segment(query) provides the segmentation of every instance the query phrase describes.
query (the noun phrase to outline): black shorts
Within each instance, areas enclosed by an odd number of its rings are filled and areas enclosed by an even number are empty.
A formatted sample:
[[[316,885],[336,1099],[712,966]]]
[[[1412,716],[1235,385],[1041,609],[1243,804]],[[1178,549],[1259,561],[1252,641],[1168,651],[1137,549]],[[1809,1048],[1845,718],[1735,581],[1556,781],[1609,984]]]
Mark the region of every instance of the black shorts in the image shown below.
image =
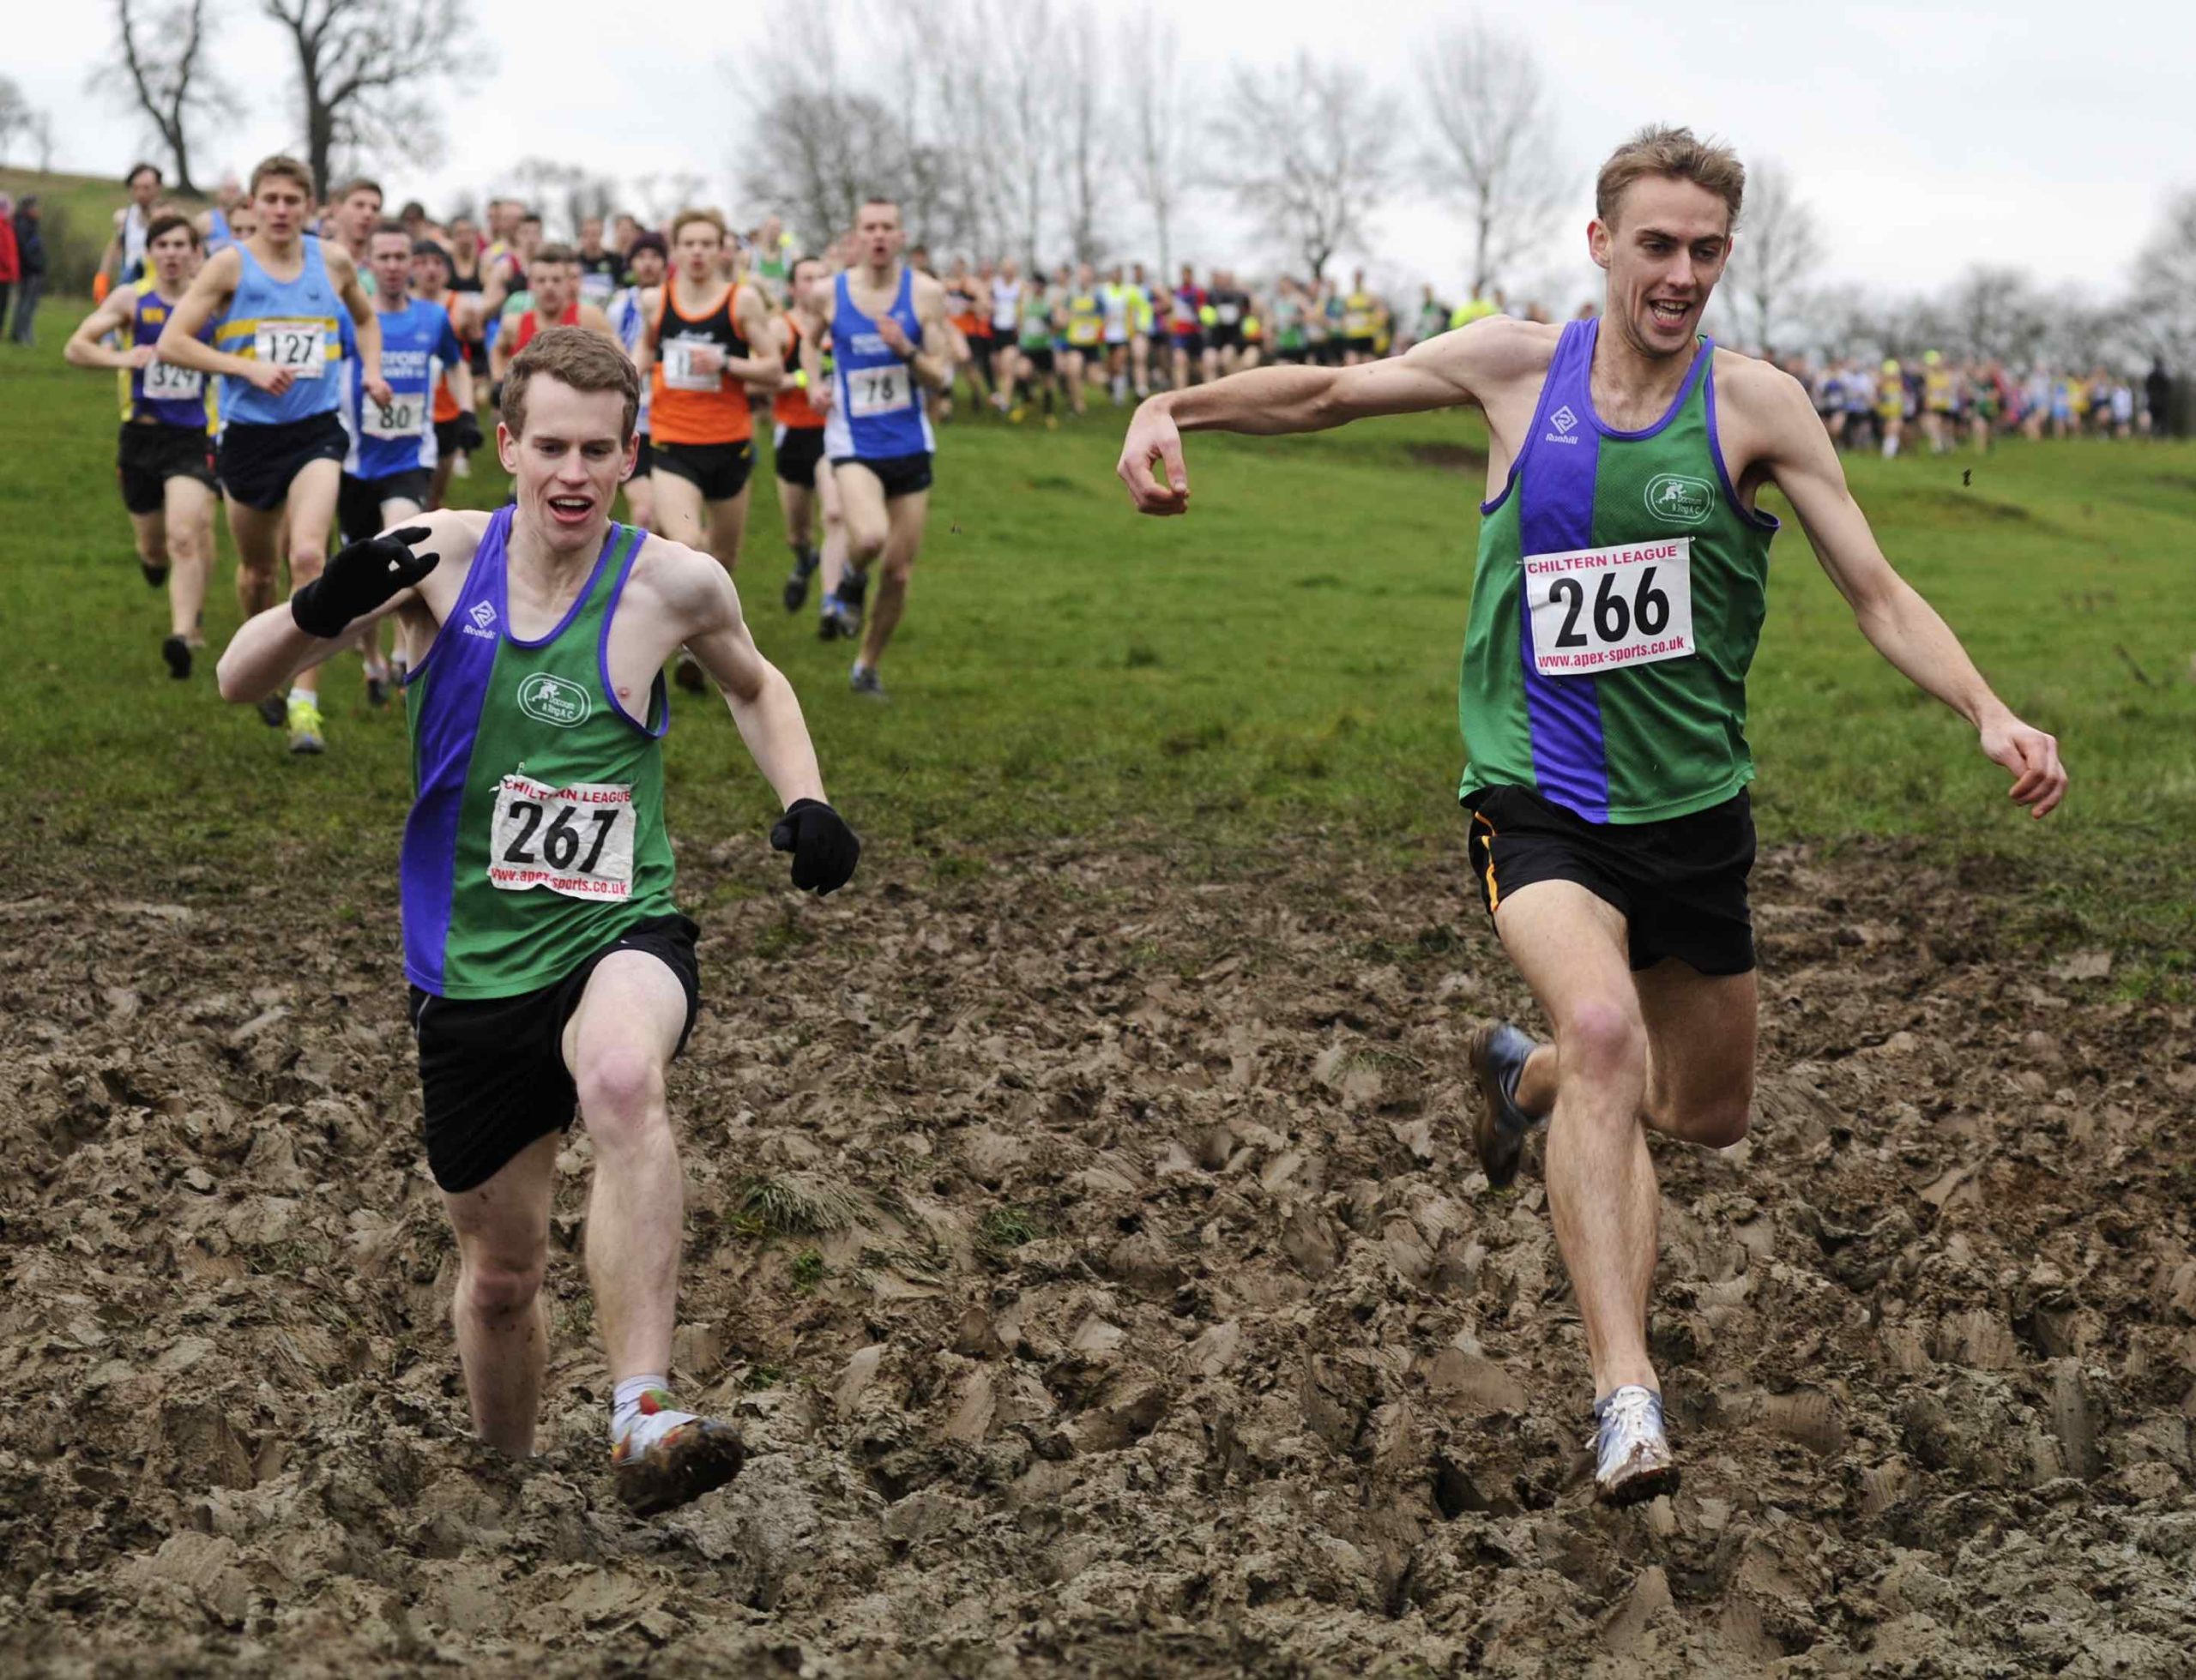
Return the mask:
[[[222,432],[218,448],[219,478],[223,489],[235,502],[260,511],[270,511],[283,505],[298,473],[312,462],[324,459],[341,463],[348,454],[349,438],[337,413],[332,410],[297,422],[268,425],[230,423]]]
[[[645,431],[636,434],[636,468],[632,477],[644,479],[652,473],[655,462],[655,451],[649,437]]]
[[[212,439],[202,427],[139,424],[122,425],[118,445],[117,468],[124,507],[131,515],[148,515],[164,511],[166,482],[172,478],[188,478],[217,491]]]
[[[1312,359],[1315,364],[1325,366],[1340,365],[1344,347],[1340,340],[1330,337],[1311,345]]]
[[[1344,341],[1346,349],[1349,352],[1365,356],[1373,356],[1376,352],[1378,341],[1376,337],[1370,335],[1359,335],[1348,337]]]
[[[678,1047],[682,1051],[696,1019],[699,999],[695,923],[676,914],[643,920],[548,986],[517,996],[483,1000],[455,1000],[410,987],[410,1018],[417,1043],[424,1099],[423,1127],[430,1170],[440,1189],[455,1195],[482,1184],[539,1138],[569,1129],[577,1111],[577,1090],[562,1053],[562,1034],[597,964],[614,951],[639,950],[658,957],[676,974],[687,998],[686,1017]]]
[[[381,505],[390,499],[407,499],[425,510],[431,502],[431,469],[415,468],[371,480],[346,473],[341,481],[337,505],[337,526],[346,544],[374,536],[385,527]]]
[[[991,335],[968,335],[967,340],[972,364],[981,376],[988,380],[993,364],[995,341]]]
[[[651,471],[679,476],[697,485],[705,501],[716,502],[734,499],[748,485],[755,455],[751,441],[722,443],[653,443]]]
[[[1307,359],[1308,352],[1306,347],[1301,345],[1291,347],[1278,348],[1274,353],[1276,361],[1281,364],[1296,365],[1304,364]]]
[[[878,478],[888,501],[928,491],[933,485],[932,455],[927,452],[896,457],[875,459],[833,458],[831,464],[835,469],[850,465],[863,467]]]
[[[1595,824],[1520,787],[1481,789],[1464,801],[1471,813],[1468,850],[1491,915],[1505,895],[1546,879],[1574,882],[1619,910],[1627,919],[1631,968],[1638,972],[1673,956],[1710,977],[1745,973],[1756,966],[1747,883],[1755,854],[1755,835],[1747,793],[1688,816],[1638,824]]]
[[[1025,371],[1050,377],[1055,371],[1055,360],[1053,350],[1049,345],[1037,346],[1021,345],[1017,347]]]
[[[816,467],[824,460],[824,428],[820,426],[793,427],[780,425],[774,434],[774,473],[780,481],[809,489],[814,488]]]
[[[1205,346],[1205,339],[1202,329],[1186,332],[1175,331],[1171,334],[1171,340],[1173,348],[1193,358],[1201,355]]]
[[[1209,342],[1215,350],[1240,349],[1245,341],[1240,326],[1216,325],[1210,331]]]

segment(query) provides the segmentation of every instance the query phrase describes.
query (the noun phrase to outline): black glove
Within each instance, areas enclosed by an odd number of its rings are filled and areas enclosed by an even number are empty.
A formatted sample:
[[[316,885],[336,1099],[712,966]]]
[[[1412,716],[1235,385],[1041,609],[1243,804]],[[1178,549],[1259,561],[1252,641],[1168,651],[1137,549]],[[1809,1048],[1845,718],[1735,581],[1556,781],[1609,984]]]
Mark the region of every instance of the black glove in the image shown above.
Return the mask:
[[[330,558],[321,575],[296,590],[289,602],[293,622],[308,634],[325,639],[338,637],[353,621],[376,611],[404,589],[413,586],[437,566],[439,554],[413,555],[409,545],[431,537],[430,527],[413,526],[347,545]]]
[[[794,801],[769,832],[772,849],[793,853],[791,877],[795,888],[826,894],[844,885],[854,872],[861,850],[859,837],[832,807],[822,801],[804,798]]]
[[[485,437],[476,413],[462,409],[453,423],[455,428],[453,443],[454,452],[468,454],[481,451],[485,443]]]

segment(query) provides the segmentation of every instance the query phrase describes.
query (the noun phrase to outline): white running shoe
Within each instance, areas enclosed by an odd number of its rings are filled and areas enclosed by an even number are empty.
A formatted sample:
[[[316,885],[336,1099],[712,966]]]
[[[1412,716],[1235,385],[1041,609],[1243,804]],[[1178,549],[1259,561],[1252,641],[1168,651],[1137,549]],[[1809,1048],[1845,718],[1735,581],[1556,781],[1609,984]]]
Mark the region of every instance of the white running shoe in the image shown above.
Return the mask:
[[[1627,1504],[1675,1491],[1680,1479],[1667,1436],[1661,1400],[1657,1393],[1641,1385],[1625,1385],[1596,1404],[1595,1481],[1597,1497],[1608,1504]]]

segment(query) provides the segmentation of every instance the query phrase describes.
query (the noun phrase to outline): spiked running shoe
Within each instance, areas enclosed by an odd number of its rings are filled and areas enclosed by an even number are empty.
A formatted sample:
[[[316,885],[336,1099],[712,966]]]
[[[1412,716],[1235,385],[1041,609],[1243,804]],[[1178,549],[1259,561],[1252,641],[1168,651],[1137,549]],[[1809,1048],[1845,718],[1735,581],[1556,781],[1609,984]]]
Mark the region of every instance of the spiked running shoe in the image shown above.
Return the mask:
[[[161,653],[173,679],[186,680],[191,674],[193,665],[192,649],[184,636],[171,635],[161,643]]]
[[[811,557],[804,560],[798,558],[783,587],[783,605],[787,612],[798,611],[805,604],[808,595],[811,581],[818,564],[817,558]]]
[[[850,689],[855,694],[882,701],[890,699],[875,668],[857,663],[853,668],[850,678]]]
[[[284,728],[287,720],[287,706],[283,695],[279,693],[267,695],[254,708],[264,724],[272,728]]]
[[[849,569],[843,577],[834,596],[843,626],[842,633],[850,635],[859,629],[862,623],[868,579],[866,574]]]
[[[1680,1476],[1668,1440],[1660,1397],[1656,1392],[1640,1385],[1625,1385],[1596,1404],[1595,1480],[1596,1496],[1604,1502],[1623,1506],[1676,1491]]]
[[[1475,1150],[1493,1188],[1508,1187],[1517,1176],[1524,1138],[1538,1122],[1517,1106],[1514,1093],[1527,1059],[1537,1046],[1535,1041],[1508,1021],[1493,1021],[1476,1027],[1468,1044],[1468,1059],[1480,1088],[1483,1104],[1473,1123]]]
[[[690,1417],[635,1449],[633,1443],[639,1429],[631,1430],[612,1451],[614,1487],[619,1501],[637,1515],[649,1515],[681,1506],[732,1480],[745,1465],[745,1449],[738,1432],[728,1424],[702,1417]],[[646,1418],[672,1410],[670,1394],[653,1389],[643,1397],[640,1408]]]
[[[293,697],[287,702],[286,712],[289,750],[294,755],[317,755],[324,751],[323,720],[323,714],[316,702],[311,698]]]

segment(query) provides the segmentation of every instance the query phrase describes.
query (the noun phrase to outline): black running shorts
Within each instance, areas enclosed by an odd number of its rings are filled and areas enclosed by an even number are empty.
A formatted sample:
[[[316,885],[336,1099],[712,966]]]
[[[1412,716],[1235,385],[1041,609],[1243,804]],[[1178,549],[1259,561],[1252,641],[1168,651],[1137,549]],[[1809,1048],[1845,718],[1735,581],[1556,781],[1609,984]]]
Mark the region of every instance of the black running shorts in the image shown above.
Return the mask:
[[[218,447],[219,475],[223,490],[237,503],[260,511],[270,511],[283,505],[297,475],[314,461],[327,460],[341,463],[348,453],[348,438],[339,415],[333,410],[298,421],[268,425],[231,422],[224,428]]]
[[[430,505],[431,473],[429,468],[414,468],[381,479],[367,479],[345,474],[338,491],[337,521],[341,540],[347,544],[373,537],[384,528],[383,503],[394,499],[409,500],[423,511]]]
[[[1027,371],[1035,375],[1049,376],[1055,372],[1055,359],[1053,349],[1048,345],[1035,346],[1022,345],[1017,347],[1020,359]]]
[[[1622,912],[1628,924],[1630,966],[1636,972],[1674,957],[1707,976],[1750,972],[1756,966],[1747,890],[1756,840],[1746,792],[1700,812],[1655,822],[1596,825],[1520,787],[1480,790],[1464,801],[1470,813],[1469,853],[1491,916],[1503,898],[1539,881],[1573,881]]]
[[[649,435],[643,431],[636,435],[636,466],[631,479],[645,479],[653,471],[655,455]]]
[[[824,428],[820,426],[793,427],[780,425],[774,432],[774,473],[782,482],[810,489],[814,488],[816,467],[824,458]]]
[[[751,442],[705,444],[673,443],[653,441],[651,472],[679,476],[697,485],[705,501],[716,502],[734,499],[748,484],[755,456]]]
[[[849,457],[831,459],[834,469],[852,466],[865,469],[878,478],[888,501],[928,491],[933,485],[932,455],[926,452],[892,458],[863,459]]]
[[[424,1134],[430,1169],[439,1188],[454,1195],[481,1185],[541,1136],[570,1129],[577,1108],[576,1087],[562,1054],[562,1034],[597,964],[613,952],[635,949],[655,956],[674,972],[686,995],[686,1018],[678,1048],[682,1051],[697,1014],[699,997],[695,943],[699,929],[687,917],[674,915],[641,921],[618,939],[588,957],[561,979],[535,991],[486,1000],[456,1000],[410,988],[410,1015],[417,1042],[424,1099]]]
[[[121,426],[117,456],[118,475],[125,509],[132,515],[148,515],[164,511],[166,481],[178,477],[191,479],[217,491],[212,439],[202,427],[135,424]]]

